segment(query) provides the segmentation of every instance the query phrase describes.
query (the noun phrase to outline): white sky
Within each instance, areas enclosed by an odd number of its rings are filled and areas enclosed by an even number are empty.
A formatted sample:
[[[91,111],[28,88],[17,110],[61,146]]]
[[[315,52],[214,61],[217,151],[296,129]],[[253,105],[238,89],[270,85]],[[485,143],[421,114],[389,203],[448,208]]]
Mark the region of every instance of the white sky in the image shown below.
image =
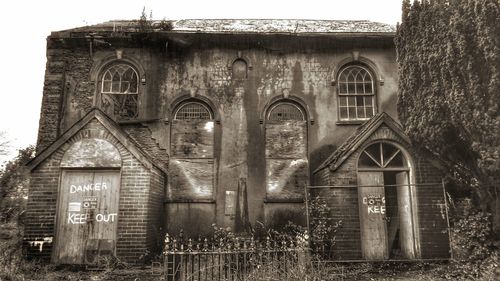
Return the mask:
[[[50,32],[103,22],[114,19],[138,19],[144,6],[148,14],[152,11],[154,19],[230,18],[295,19],[370,20],[395,25],[400,19],[402,0],[314,0],[292,1],[262,0],[206,0],[202,1],[186,0],[139,0],[135,1],[123,0],[88,0],[84,1],[62,0],[35,0],[31,1],[15,0],[5,0],[0,5],[0,64],[0,84],[2,89],[0,100],[0,131],[5,131],[11,144],[11,154],[6,157],[0,157],[0,163],[16,154],[17,149],[36,143],[46,58],[46,38]]]

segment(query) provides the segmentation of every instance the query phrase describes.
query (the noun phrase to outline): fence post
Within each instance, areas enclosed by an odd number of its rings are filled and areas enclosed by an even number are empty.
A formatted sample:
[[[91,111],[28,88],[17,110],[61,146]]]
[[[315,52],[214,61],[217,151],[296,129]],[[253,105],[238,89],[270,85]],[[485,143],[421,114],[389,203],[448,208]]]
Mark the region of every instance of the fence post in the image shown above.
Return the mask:
[[[309,244],[309,234],[307,230],[306,229],[303,236],[298,236],[297,239],[297,247],[295,250],[297,253],[297,259],[299,270],[299,274],[305,279],[303,280],[307,280],[307,267],[309,263],[310,265]]]

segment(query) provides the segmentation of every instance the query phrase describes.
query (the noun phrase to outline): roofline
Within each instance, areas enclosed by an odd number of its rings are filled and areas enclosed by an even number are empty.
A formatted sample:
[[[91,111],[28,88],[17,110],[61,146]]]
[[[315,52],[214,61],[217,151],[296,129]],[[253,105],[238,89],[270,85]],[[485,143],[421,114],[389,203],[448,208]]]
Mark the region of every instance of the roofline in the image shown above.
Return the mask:
[[[209,34],[214,35],[222,35],[245,36],[253,35],[254,36],[283,36],[306,37],[334,37],[340,39],[358,38],[362,37],[385,38],[393,38],[396,36],[396,32],[254,32],[216,31],[186,30],[156,31],[154,30],[149,32],[133,31],[126,31],[120,33],[130,35],[134,34],[149,33],[153,34],[172,35],[205,35]],[[59,38],[72,39],[89,38],[89,34],[94,33],[97,35],[111,34],[113,31],[87,30],[82,31],[72,30],[64,30],[62,31],[54,31],[47,37],[55,39]],[[72,36],[72,34],[82,34],[82,36]]]
[[[108,130],[110,134],[117,139],[120,143],[126,147],[129,152],[143,164],[146,168],[151,169],[153,166],[159,169],[167,175],[168,171],[156,162],[154,158],[145,151],[141,149],[133,139],[117,125],[118,124],[97,107],[93,107],[90,111],[63,133],[53,142],[38,153],[35,157],[25,164],[28,169],[32,170],[42,163],[45,159],[49,157],[66,142],[74,136],[87,124],[93,119],[95,118]],[[109,130],[108,126],[111,126],[117,129],[117,131]],[[128,142],[133,145],[131,147]]]
[[[378,129],[382,124],[386,124],[391,129],[399,135],[405,141],[409,144],[411,144],[411,140],[405,134],[397,121],[385,112],[382,112],[372,118],[376,119],[371,119],[367,121],[363,124],[368,124],[368,122],[373,122],[373,124],[369,124],[369,127],[363,132],[359,135],[359,139],[356,139],[354,143],[344,155],[338,155],[342,157],[340,157],[332,169],[333,171],[340,167],[343,163],[354,151],[358,149],[360,145],[364,143],[374,131]],[[330,158],[334,155],[335,151],[325,160],[313,171],[313,175],[324,169],[329,167],[334,159]],[[354,131],[337,149],[340,149],[345,142],[351,137],[359,133],[358,131]]]

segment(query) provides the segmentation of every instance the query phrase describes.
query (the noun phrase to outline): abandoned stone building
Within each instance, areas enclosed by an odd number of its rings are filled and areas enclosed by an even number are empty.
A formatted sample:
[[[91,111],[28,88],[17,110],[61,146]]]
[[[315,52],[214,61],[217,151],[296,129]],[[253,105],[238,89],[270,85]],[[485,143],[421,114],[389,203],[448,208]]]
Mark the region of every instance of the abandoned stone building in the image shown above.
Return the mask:
[[[213,224],[241,232],[253,227],[279,228],[288,221],[303,225],[307,224],[306,195],[323,197],[329,206],[332,220],[342,221],[336,237],[335,259],[344,260],[435,259],[450,257],[446,207],[438,162],[424,152],[415,150],[399,124],[397,113],[397,69],[393,26],[366,21],[267,20],[180,20],[169,24],[158,22],[146,25],[137,21],[115,21],[52,33],[47,39],[47,61],[36,156],[30,163],[31,181],[25,227],[25,244],[29,256],[46,258],[57,264],[85,264],[96,253],[112,253],[126,262],[137,263],[144,254],[160,250],[165,232],[196,237],[210,233]]]

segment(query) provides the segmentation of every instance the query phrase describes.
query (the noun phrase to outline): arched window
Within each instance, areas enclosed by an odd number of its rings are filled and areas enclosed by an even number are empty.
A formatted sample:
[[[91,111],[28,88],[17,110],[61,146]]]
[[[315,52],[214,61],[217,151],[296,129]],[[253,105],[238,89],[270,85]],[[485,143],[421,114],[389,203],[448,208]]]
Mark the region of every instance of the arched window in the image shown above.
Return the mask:
[[[307,137],[307,120],[305,111],[300,105],[290,101],[284,100],[276,103],[270,106],[266,114],[265,135],[266,144],[265,148],[267,177],[266,175],[266,195],[269,200],[278,199],[276,200],[299,199],[303,197],[303,186],[307,184],[308,180]]]
[[[180,106],[177,110],[174,117],[175,120],[208,120],[213,119],[212,115],[208,107],[201,103],[197,102],[187,102]]]
[[[282,103],[279,103],[274,106],[269,110],[268,119],[268,120],[272,121],[276,121],[295,120],[301,121],[305,120],[303,112],[301,111],[297,105],[291,103],[285,102]]]
[[[138,111],[139,77],[137,71],[128,64],[120,63],[122,64],[114,64],[106,68],[102,74],[101,95],[101,106],[104,111],[112,115],[117,119],[122,120],[134,119],[138,117]]]
[[[344,68],[339,72],[338,81],[339,113],[340,120],[365,120],[370,118],[376,113],[375,98],[375,88],[373,76],[367,68],[359,65],[351,65]]]
[[[391,144],[387,143],[379,142],[381,143],[376,143],[369,146],[364,150],[360,156],[358,164],[359,169],[368,168],[382,169],[389,168],[395,169],[399,168],[403,170],[408,169],[407,161],[401,150],[397,147]]]
[[[240,79],[246,79],[247,77],[247,64],[245,60],[241,59],[237,59],[233,62],[232,67],[232,78],[237,80]]]
[[[214,115],[211,107],[207,104],[200,100],[190,99],[179,104],[173,111],[173,116],[170,131],[170,157],[171,155],[168,194],[169,199],[178,200],[176,199],[184,200],[213,199],[215,174],[214,171],[214,138],[215,134],[214,121]]]

